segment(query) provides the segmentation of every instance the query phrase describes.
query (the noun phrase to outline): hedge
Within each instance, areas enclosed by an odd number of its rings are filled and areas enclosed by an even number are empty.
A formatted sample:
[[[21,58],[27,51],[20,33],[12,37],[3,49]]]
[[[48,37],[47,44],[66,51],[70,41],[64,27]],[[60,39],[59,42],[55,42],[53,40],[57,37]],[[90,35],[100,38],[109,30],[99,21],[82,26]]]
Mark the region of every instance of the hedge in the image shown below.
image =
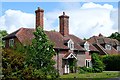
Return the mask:
[[[110,55],[106,56],[103,56],[102,59],[105,66],[105,70],[108,71],[120,71],[120,55]]]

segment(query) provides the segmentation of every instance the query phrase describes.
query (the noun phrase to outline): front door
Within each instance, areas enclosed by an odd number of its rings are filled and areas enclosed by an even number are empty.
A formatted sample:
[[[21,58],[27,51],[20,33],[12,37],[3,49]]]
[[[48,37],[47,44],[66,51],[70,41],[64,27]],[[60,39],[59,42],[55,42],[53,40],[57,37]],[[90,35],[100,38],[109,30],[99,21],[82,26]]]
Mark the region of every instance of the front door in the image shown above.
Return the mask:
[[[69,58],[68,61],[70,72],[71,73],[75,73],[76,71],[76,59],[72,58]]]
[[[77,59],[73,54],[72,52],[71,54],[70,54],[65,58],[63,60],[63,64],[64,72],[65,74],[72,73],[76,72],[76,63]]]
[[[69,73],[69,65],[66,64],[64,68],[64,73],[67,74]]]

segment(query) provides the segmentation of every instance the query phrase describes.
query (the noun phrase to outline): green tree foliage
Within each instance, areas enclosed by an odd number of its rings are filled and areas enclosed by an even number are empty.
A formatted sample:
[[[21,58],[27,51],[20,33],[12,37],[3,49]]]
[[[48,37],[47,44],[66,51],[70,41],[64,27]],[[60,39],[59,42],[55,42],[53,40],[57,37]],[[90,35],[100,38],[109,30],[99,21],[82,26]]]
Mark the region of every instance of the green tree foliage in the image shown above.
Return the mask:
[[[92,56],[92,62],[93,72],[102,72],[104,69],[104,65],[102,61],[100,59],[97,53],[93,53]]]
[[[85,66],[81,67],[78,67],[78,73],[81,74],[88,73],[92,73],[93,71],[92,67],[88,67],[88,68]]]
[[[2,50],[2,56],[3,54],[2,62],[3,70],[2,68],[3,76],[4,74],[3,80],[14,80],[12,79],[17,80],[40,80],[42,78],[46,79],[47,77],[52,78],[57,78],[55,77],[59,76],[56,69],[53,66],[55,62],[52,59],[53,55],[54,57],[55,51],[53,49],[53,44],[50,42],[42,29],[37,29],[37,31],[33,34],[35,35],[35,39],[33,39],[32,45],[24,47],[20,44],[17,44],[16,48],[10,49],[6,49]]]
[[[72,73],[77,72],[75,71],[77,67],[76,65],[77,61],[76,59],[75,59],[69,59],[69,65],[71,74]]]
[[[6,36],[8,34],[6,30],[0,30],[0,46],[3,46],[2,42],[2,38]]]
[[[32,73],[33,68],[30,66],[26,67],[25,64],[25,56],[26,58],[25,54],[22,54],[13,50],[8,49],[4,49],[2,52],[2,57],[3,55],[2,62],[2,72],[4,76],[2,79],[5,80],[20,80],[33,79],[33,77],[31,73]]]
[[[116,33],[112,33],[109,37],[109,38],[118,39],[116,40],[120,41],[120,33],[118,32],[114,32]]]
[[[8,34],[6,30],[0,30],[0,34],[1,36],[0,37],[4,37],[5,36]]]
[[[112,71],[120,71],[120,55],[107,55],[109,56],[105,56],[102,58],[104,65],[105,63],[105,70]]]
[[[54,71],[56,71],[53,66],[55,63],[56,62],[52,60],[54,59],[52,59],[55,54],[55,52],[53,48],[53,44],[51,43],[47,36],[44,32],[43,29],[39,28],[37,28],[35,33],[34,31],[34,33],[35,39],[34,37],[32,44],[32,46],[31,44],[27,52],[28,54],[27,53],[28,57],[27,62],[28,66],[32,66],[34,69],[33,73],[32,73],[35,77],[40,78],[47,78],[48,75],[54,78],[56,77],[57,73]]]

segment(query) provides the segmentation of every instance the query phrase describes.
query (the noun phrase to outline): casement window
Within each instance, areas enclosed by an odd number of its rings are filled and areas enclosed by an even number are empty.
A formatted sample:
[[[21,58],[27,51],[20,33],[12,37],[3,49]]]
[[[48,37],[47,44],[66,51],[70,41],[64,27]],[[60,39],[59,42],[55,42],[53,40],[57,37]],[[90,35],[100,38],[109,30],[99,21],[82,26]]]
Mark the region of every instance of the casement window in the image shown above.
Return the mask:
[[[107,44],[105,46],[106,51],[107,50],[111,50],[111,45]]]
[[[85,61],[85,65],[88,69],[88,67],[92,67],[92,64],[90,59],[86,59]]]
[[[85,50],[89,51],[89,46],[90,46],[88,42],[85,42],[84,46]]]
[[[120,51],[120,46],[117,46],[117,50]]]
[[[69,50],[74,50],[74,42],[70,39],[68,42],[68,47],[71,49]]]
[[[14,39],[9,39],[9,47],[13,47],[14,45]]]

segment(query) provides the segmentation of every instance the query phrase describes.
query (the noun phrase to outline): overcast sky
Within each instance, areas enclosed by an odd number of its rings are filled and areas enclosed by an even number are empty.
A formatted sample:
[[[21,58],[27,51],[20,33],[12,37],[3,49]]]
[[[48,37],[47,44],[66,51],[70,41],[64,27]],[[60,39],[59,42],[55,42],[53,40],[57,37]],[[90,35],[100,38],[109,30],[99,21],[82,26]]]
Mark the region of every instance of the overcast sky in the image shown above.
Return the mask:
[[[59,31],[59,19],[58,17],[63,14],[61,13],[64,11],[66,15],[70,16],[69,21],[69,30],[70,34],[73,34],[81,38],[88,38],[94,35],[99,35],[97,34],[101,33],[106,36],[108,36],[112,33],[118,31],[118,3],[116,2],[68,2],[38,2],[3,2],[2,5],[2,14],[0,17],[0,30],[7,30],[9,34],[10,33],[22,27],[31,28],[35,28],[35,15],[34,11],[39,7],[43,9],[44,9],[44,29],[49,31],[50,30],[54,30]]]

